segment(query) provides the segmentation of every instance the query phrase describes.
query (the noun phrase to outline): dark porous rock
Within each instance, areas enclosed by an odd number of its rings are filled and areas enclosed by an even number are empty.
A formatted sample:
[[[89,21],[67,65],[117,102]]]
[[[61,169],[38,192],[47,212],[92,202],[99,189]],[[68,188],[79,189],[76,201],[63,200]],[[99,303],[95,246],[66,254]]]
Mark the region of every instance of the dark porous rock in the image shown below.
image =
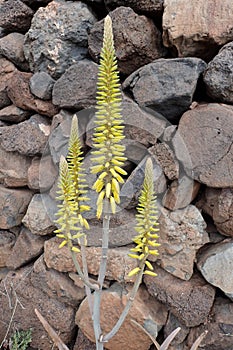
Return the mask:
[[[33,115],[30,119],[15,125],[3,127],[0,130],[0,144],[2,148],[9,152],[16,151],[22,155],[31,156],[43,153],[50,133],[50,125],[47,118],[39,115]]]
[[[46,294],[38,288],[33,286],[30,281],[30,275],[34,267],[30,265],[16,271],[10,272],[7,275],[2,281],[0,285],[0,301],[1,307],[0,320],[1,324],[0,331],[0,341],[2,341],[6,333],[7,328],[9,324],[12,313],[12,308],[15,304],[15,292],[20,302],[16,307],[16,311],[14,315],[14,325],[17,325],[17,329],[24,330],[32,329],[32,341],[30,345],[34,348],[44,350],[52,349],[53,343],[47,332],[45,330],[34,312],[35,308],[40,312],[65,343],[69,343],[72,339],[75,328],[74,318],[75,320],[75,313],[72,307],[61,302],[54,298],[48,298],[48,295]],[[9,298],[12,304],[9,305]]]
[[[88,33],[90,29],[97,20],[87,5],[80,1],[74,2],[70,1],[56,0],[51,2],[45,7],[40,7],[34,16],[31,27],[25,38],[24,50],[25,56],[29,62],[30,68],[32,72],[43,71],[48,72],[53,78],[57,79],[69,67],[73,64],[81,60],[87,56],[87,43]],[[40,35],[37,34],[39,30]]]
[[[181,328],[180,330],[174,339],[171,343],[173,346],[178,345],[182,343],[185,339],[189,333],[189,331],[190,329],[183,324],[179,319],[170,312],[168,316],[168,318],[166,324],[164,328],[164,334],[165,338],[169,336],[173,331],[179,327]]]
[[[58,169],[54,164],[50,155],[46,155],[41,158],[37,157],[36,157],[32,159],[32,162],[28,170],[28,187],[31,189],[35,190],[39,190],[42,192],[44,192],[50,189],[54,183],[58,176]]]
[[[0,26],[8,31],[13,32],[26,32],[30,27],[31,21],[34,13],[30,7],[29,7],[21,1],[19,0],[1,0],[0,5]]]
[[[132,94],[136,102],[141,106],[149,107],[162,115],[172,121],[178,117],[190,107],[196,88],[199,78],[206,67],[206,63],[200,59],[196,58],[177,58],[175,59],[159,59],[142,67],[133,73],[124,81],[123,86],[124,89]]]
[[[17,269],[20,267],[25,265],[25,264],[30,262],[42,253],[45,240],[45,238],[32,234],[27,228],[23,227],[22,228],[19,235],[20,236],[18,236],[13,248],[9,254],[7,260],[7,264],[6,264],[9,269]]]
[[[23,51],[24,35],[20,33],[11,33],[7,35],[0,39],[0,55],[2,55],[8,59],[12,62],[20,69],[24,70],[28,70],[29,69],[28,64],[25,59],[24,53]]]
[[[18,123],[25,120],[26,119],[32,114],[30,111],[27,111],[15,106],[16,105],[10,105],[0,110],[0,120],[8,122]]]
[[[163,37],[164,45],[172,48],[179,57],[184,57],[193,56],[203,58],[204,60],[208,60],[214,56],[221,45],[233,40],[233,25],[231,20],[233,13],[232,0],[213,1],[199,0],[193,0],[192,3],[185,0],[164,0],[163,29]]]
[[[96,350],[96,346],[94,342],[92,342],[85,336],[81,330],[80,328],[78,331],[78,333],[73,350]],[[104,350],[106,349],[105,347]]]
[[[58,79],[54,86],[53,91],[53,103],[58,106],[62,108],[68,108],[81,109],[89,107],[96,104],[96,88],[98,69],[98,65],[90,60],[83,60],[69,67],[64,74]]]
[[[29,203],[34,193],[26,189],[8,189],[0,185],[0,214],[1,212],[0,221],[0,229],[8,229],[20,225],[27,209]]]
[[[232,350],[233,325],[233,303],[226,299],[222,298],[217,298],[215,302],[209,318],[208,317],[208,322],[195,328],[191,329],[187,342],[189,349],[200,334],[207,331],[207,335],[205,336],[201,343],[200,349],[207,350]]]
[[[140,286],[128,315],[127,316],[125,321],[114,337],[104,345],[107,349],[122,350],[122,349],[133,350],[148,350],[152,342],[152,341],[139,326],[130,321],[133,319],[142,326],[156,339],[158,332],[166,322],[167,314],[166,308],[160,303],[148,294],[148,293],[144,286]],[[108,290],[103,292],[101,303],[101,311],[100,321],[104,334],[108,333],[116,323],[129,297],[130,287],[129,285],[125,291],[119,283],[114,283]],[[85,298],[81,304],[76,314],[75,321],[84,334],[92,341],[94,341],[92,319],[90,315],[87,298]],[[135,342],[131,340],[135,338]]]
[[[221,189],[213,188],[206,187],[204,191],[201,194],[198,201],[197,200],[196,206],[205,213],[212,217],[213,217],[213,211],[216,203],[217,203],[219,195],[220,195],[221,191]]]
[[[233,150],[232,146],[233,134],[233,106],[213,103],[214,104],[206,104],[197,106],[196,108],[185,113],[181,118],[177,132],[173,139],[173,143],[176,156],[183,164],[187,172],[191,174],[193,178],[199,182],[203,183],[210,187],[226,187],[233,186],[232,168],[233,164]]]
[[[31,78],[30,79],[30,89],[33,94],[37,97],[44,100],[48,100],[52,99],[52,91],[55,81],[48,73],[44,72],[38,72],[34,74],[33,74]]]
[[[26,186],[28,182],[28,178],[27,173],[31,163],[31,159],[18,153],[19,152],[9,152],[5,151],[0,145],[0,165],[1,163],[0,172],[0,183],[2,183],[7,187],[22,187]]]
[[[158,240],[161,245],[158,249],[159,253],[158,262],[163,268],[171,274],[184,280],[189,280],[193,274],[193,268],[197,251],[205,244],[209,242],[208,234],[205,230],[206,224],[199,210],[194,205],[189,205],[188,207],[178,210],[172,212],[164,208],[159,208],[159,214],[160,212],[159,221],[160,227],[159,238]]]
[[[15,235],[11,232],[6,230],[0,230],[0,268],[5,267],[7,266],[7,262],[8,258],[11,254],[14,246],[15,244],[16,239]]]
[[[7,92],[9,97],[13,103],[15,105],[20,108],[27,110],[31,110],[43,115],[51,117],[55,115],[59,110],[53,105],[51,101],[44,101],[36,97],[31,93],[30,88],[30,80],[33,74],[17,71],[15,71],[8,83],[8,87]]]
[[[146,160],[147,160],[147,155],[138,165],[133,171],[127,179],[124,185],[122,186],[121,191],[122,203],[120,205],[128,209],[134,208],[137,205],[139,196],[141,192],[141,188],[144,180]],[[152,158],[153,162],[153,166],[154,178],[153,178],[155,190],[157,194],[163,193],[166,189],[166,179],[164,175],[163,170],[153,157]]]
[[[154,266],[155,272],[157,273],[157,277],[147,276],[144,277],[144,281],[149,292],[153,296],[158,300],[166,305],[177,318],[181,322],[188,327],[196,327],[202,323],[206,322],[214,301],[215,293],[215,288],[210,285],[202,278],[198,275],[195,274],[189,281],[183,281],[173,276],[169,273],[155,265]]]
[[[53,222],[51,220],[48,214],[45,206],[44,203],[46,196],[42,197],[41,194],[35,194],[32,199],[28,207],[26,214],[23,219],[22,221],[27,228],[34,234],[42,236],[52,233],[56,227],[55,226]]]
[[[148,150],[150,154],[152,154],[159,164],[163,170],[165,175],[166,175],[169,180],[173,180],[178,179],[179,175],[179,164],[177,160],[175,158],[173,150],[170,148],[168,144],[164,143],[160,143],[155,145]]]
[[[182,175],[178,180],[174,180],[169,186],[163,198],[162,202],[164,207],[171,210],[181,209],[184,208],[190,204],[196,197],[200,188],[200,183],[191,179],[185,175]]]
[[[233,92],[232,88],[233,70],[233,42],[231,42],[225,45],[208,65],[206,70],[204,74],[204,82],[205,82],[208,95],[215,100],[227,103],[233,103]]]
[[[140,16],[133,11],[130,7],[120,7],[109,13],[112,19],[113,25],[114,40],[119,69],[121,73],[128,75],[130,74],[140,67],[154,60],[164,56],[165,52],[162,44],[161,33],[154,24],[152,20],[144,16]],[[89,50],[90,54],[95,61],[98,61],[102,45],[103,29],[103,20],[96,23],[91,30],[88,41],[89,43]]]
[[[7,106],[11,105],[11,101],[8,95],[7,91],[8,83],[14,72],[16,68],[15,68],[14,64],[7,60],[8,59],[2,58],[0,56],[0,108],[3,108]]]
[[[232,274],[233,264],[232,260],[233,246],[233,240],[227,240],[222,242],[214,244],[207,248],[199,254],[198,261],[197,265],[199,269],[203,276],[210,284],[219,288],[233,301],[233,283]]]
[[[141,1],[135,0],[104,0],[107,9],[112,10],[117,7],[122,6],[130,7],[136,12],[148,15],[149,16],[161,16],[163,9],[163,1],[165,0],[139,0]]]
[[[41,290],[49,296],[49,298],[54,298],[65,304],[75,307],[84,299],[85,295],[85,291],[84,287],[82,288],[78,288],[67,274],[61,273],[53,269],[48,269],[45,263],[42,255],[34,264],[32,274],[31,272],[30,280],[33,286]]]

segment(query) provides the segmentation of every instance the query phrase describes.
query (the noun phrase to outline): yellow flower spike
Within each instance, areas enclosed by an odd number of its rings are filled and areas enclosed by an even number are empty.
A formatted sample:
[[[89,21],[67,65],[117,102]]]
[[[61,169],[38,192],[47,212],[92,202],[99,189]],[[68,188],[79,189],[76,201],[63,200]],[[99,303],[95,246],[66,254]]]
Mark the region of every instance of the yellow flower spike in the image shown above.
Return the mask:
[[[111,196],[110,198],[110,202],[112,213],[115,214],[116,212],[116,203],[114,197]]]
[[[109,198],[111,193],[111,184],[109,183],[107,183],[106,188],[106,197]]]
[[[135,268],[128,273],[128,277],[131,277],[139,273],[141,269],[138,267],[136,268]]]
[[[147,267],[151,270],[155,270],[154,269],[152,265],[149,261],[146,261],[145,263]]]
[[[155,277],[158,275],[154,272],[149,270],[146,270],[142,273],[145,275],[149,275]]]
[[[80,252],[80,249],[76,248],[78,247],[72,246],[71,250],[78,253]]]
[[[114,169],[119,173],[123,175],[127,175],[127,172],[118,166],[114,166]]]
[[[69,241],[65,240],[59,245],[59,249],[65,246],[68,242]]]
[[[139,259],[139,256],[135,254],[128,254],[128,256],[135,259]]]

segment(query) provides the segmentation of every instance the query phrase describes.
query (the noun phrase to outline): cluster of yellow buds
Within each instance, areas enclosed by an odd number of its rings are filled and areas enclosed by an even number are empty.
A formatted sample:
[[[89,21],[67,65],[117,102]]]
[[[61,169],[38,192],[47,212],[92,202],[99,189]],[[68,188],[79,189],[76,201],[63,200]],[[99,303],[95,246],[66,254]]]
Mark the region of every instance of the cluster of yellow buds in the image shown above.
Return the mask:
[[[110,201],[112,213],[115,213],[117,204],[121,201],[119,196],[120,190],[119,183],[124,183],[123,175],[127,175],[126,171],[122,168],[126,159],[124,155],[125,147],[119,143],[124,139],[123,131],[124,129],[121,113],[121,94],[113,39],[112,24],[111,18],[107,16],[104,23],[104,32],[103,45],[100,57],[100,62],[97,85],[97,109],[95,122],[96,126],[93,136],[93,146],[95,149],[92,153],[93,156],[92,161],[97,164],[91,167],[91,172],[98,175],[93,187],[99,194],[97,201],[97,217],[100,218],[103,210],[103,201],[106,197]]]
[[[149,275],[156,276],[156,274],[153,270],[153,266],[148,260],[148,255],[158,255],[158,250],[156,249],[160,244],[156,241],[159,237],[157,233],[159,230],[158,225],[158,214],[156,202],[156,196],[154,192],[153,175],[153,164],[151,158],[148,158],[146,162],[145,172],[145,176],[141,193],[138,204],[136,218],[137,224],[135,229],[139,234],[132,239],[137,245],[129,251],[133,252],[127,255],[133,258],[138,259],[140,265],[131,271],[130,270],[129,276],[137,275],[142,269],[146,268],[143,273]]]

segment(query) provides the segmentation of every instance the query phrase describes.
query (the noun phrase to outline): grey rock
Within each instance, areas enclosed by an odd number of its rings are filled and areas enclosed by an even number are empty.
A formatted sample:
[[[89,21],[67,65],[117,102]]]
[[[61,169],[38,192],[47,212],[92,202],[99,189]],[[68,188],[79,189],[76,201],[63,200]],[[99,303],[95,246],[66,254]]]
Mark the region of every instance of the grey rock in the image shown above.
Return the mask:
[[[124,7],[122,6],[111,12],[110,13],[113,24],[114,41],[116,52],[116,56],[118,61],[119,71],[124,74],[128,75],[140,67],[154,60],[164,56],[165,52],[162,44],[161,33],[154,24],[152,20],[144,16],[139,16],[129,7]],[[95,61],[98,61],[102,45],[103,29],[103,19],[94,25],[90,32],[88,40],[90,54]]]
[[[159,237],[158,241],[161,245],[158,249],[159,253],[158,262],[163,268],[171,274],[183,280],[189,280],[193,274],[194,263],[196,259],[196,253],[202,246],[209,242],[209,238],[207,233],[205,230],[206,224],[199,210],[194,205],[189,205],[188,207],[178,210],[172,212],[164,208],[159,208],[160,217],[159,218]]]
[[[58,106],[62,108],[68,108],[81,109],[89,107],[96,104],[96,88],[98,69],[98,65],[91,61],[87,60],[83,60],[75,64],[70,67],[66,71],[57,81],[54,86],[53,91],[53,103]]]
[[[169,273],[155,265],[154,266],[155,272],[157,273],[157,277],[155,278],[151,276],[145,276],[144,279],[148,292],[159,301],[165,304],[177,319],[187,327],[195,327],[203,323],[205,323],[211,310],[214,301],[215,293],[215,288],[210,285],[202,278],[196,274],[188,281],[183,281],[173,276]]]
[[[173,331],[178,327],[182,328],[180,330],[174,339],[171,343],[171,345],[177,346],[183,342],[189,333],[189,327],[187,327],[175,316],[170,312],[168,316],[168,318],[166,324],[164,328],[164,334],[165,338],[169,336]],[[177,348],[174,349],[178,350]]]
[[[203,183],[210,187],[214,187],[218,188],[225,187],[231,187],[233,184],[232,171],[232,155],[233,151],[232,147],[233,133],[233,107],[229,105],[219,104],[206,104],[197,106],[196,108],[185,113],[180,120],[178,130],[172,141],[177,158],[182,162],[185,169],[189,175],[199,182]]]
[[[18,123],[25,120],[26,119],[28,119],[32,113],[32,112],[24,110],[14,105],[10,105],[0,110],[0,120],[8,122]]]
[[[208,65],[206,70],[204,74],[204,80],[206,87],[208,95],[216,101],[220,101],[226,103],[233,103],[233,91],[232,87],[233,71],[233,41],[224,46],[214,58]]]
[[[50,189],[54,183],[58,176],[58,169],[54,164],[50,155],[44,155],[42,158],[36,157],[32,159],[32,162],[28,170],[28,187],[34,190],[40,190],[41,192],[45,192],[45,191]]]
[[[15,244],[16,239],[15,235],[11,232],[6,230],[0,230],[0,268],[8,266],[7,265],[7,260],[9,256],[10,255],[11,255],[13,248]]]
[[[31,159],[18,153],[19,152],[9,152],[5,151],[0,145],[0,162],[1,166],[0,171],[0,183],[2,183],[7,187],[23,187],[27,185],[28,183],[28,178],[27,173],[31,163]]]
[[[23,70],[27,70],[29,69],[28,64],[25,59],[24,53],[23,50],[24,36],[23,34],[14,32],[7,35],[0,39],[0,55],[2,55],[8,59],[16,65],[19,69]]]
[[[3,58],[0,57],[0,108],[3,108],[7,106],[11,105],[11,101],[8,95],[7,90],[9,80],[12,76],[15,69],[16,69],[14,65],[9,61],[7,59]]]
[[[8,229],[21,224],[21,223],[33,194],[31,191],[24,189],[8,189],[0,185],[0,210],[1,214],[0,219],[0,229]]]
[[[8,31],[15,32],[26,32],[30,27],[31,21],[34,13],[30,7],[29,7],[21,1],[19,0],[1,0],[0,5],[0,26]]]
[[[117,7],[122,6],[131,7],[135,12],[144,14],[155,17],[161,16],[163,9],[163,0],[143,0],[139,1],[135,0],[104,0],[107,9],[112,10]]]
[[[191,104],[197,85],[199,77],[206,67],[206,63],[200,59],[196,58],[177,58],[175,59],[159,59],[142,67],[133,73],[124,81],[123,86],[124,89],[132,94],[136,102],[141,106],[149,107],[161,114],[165,117],[172,121],[174,120],[187,110]]]
[[[16,125],[8,126],[0,128],[0,144],[5,150],[9,152],[16,151],[23,155],[31,156],[43,153],[47,142],[50,131],[50,125],[47,118],[39,115],[34,115],[28,120],[22,122]]]
[[[199,254],[197,265],[199,269],[203,276],[210,284],[219,288],[233,301],[233,284],[232,275],[233,263],[232,259],[233,245],[233,240],[227,240],[222,242],[215,244],[207,248]]]
[[[224,235],[233,237],[233,231],[232,227],[233,223],[233,189],[231,188],[225,188],[227,189],[222,189],[217,198],[217,199],[214,204],[213,211],[213,216],[212,216],[217,229],[220,233]]]
[[[32,199],[29,205],[25,216],[24,216],[22,221],[27,228],[34,234],[42,236],[52,233],[56,227],[55,226],[53,222],[51,221],[49,216],[44,205],[43,201],[45,201],[45,194],[43,198],[42,198],[41,194],[35,194]]]
[[[142,184],[144,180],[145,165],[147,157],[144,158],[133,171],[127,179],[124,185],[122,186],[121,191],[122,201],[121,206],[128,209],[136,207],[141,190]],[[166,179],[164,175],[163,170],[152,156],[154,172],[154,184],[155,191],[158,195],[166,190]]]
[[[22,228],[18,237],[11,252],[8,255],[7,262],[6,266],[10,269],[17,269],[22,266],[23,266],[27,263],[31,262],[31,261],[42,253],[45,240],[45,238],[43,237],[32,234],[27,228],[23,227]]]
[[[55,81],[48,73],[44,72],[37,72],[31,77],[30,82],[30,88],[32,93],[37,97],[44,100],[50,100],[52,97],[52,91]]]
[[[26,33],[24,48],[25,57],[29,62],[30,68],[32,72],[43,71],[47,72],[54,78],[58,78],[70,66],[86,57],[87,53],[87,37],[90,29],[96,21],[94,14],[90,10],[82,1],[74,2],[58,1],[56,0],[51,2],[45,7],[40,7],[34,16],[30,30]]]

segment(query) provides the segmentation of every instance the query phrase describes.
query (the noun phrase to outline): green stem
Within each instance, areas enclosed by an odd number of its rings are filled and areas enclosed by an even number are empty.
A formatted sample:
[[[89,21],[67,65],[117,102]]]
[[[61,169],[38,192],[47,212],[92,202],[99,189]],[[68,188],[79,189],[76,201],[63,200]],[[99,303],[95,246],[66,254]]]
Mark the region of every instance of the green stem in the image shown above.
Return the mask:
[[[108,246],[109,235],[110,211],[110,207],[109,200],[105,198],[104,202],[103,215],[103,224],[102,247],[102,252],[98,277],[99,289],[94,292],[94,297],[93,320],[93,324],[96,342],[96,350],[103,350],[102,333],[100,322],[100,308],[103,285],[106,273],[107,262]]]

